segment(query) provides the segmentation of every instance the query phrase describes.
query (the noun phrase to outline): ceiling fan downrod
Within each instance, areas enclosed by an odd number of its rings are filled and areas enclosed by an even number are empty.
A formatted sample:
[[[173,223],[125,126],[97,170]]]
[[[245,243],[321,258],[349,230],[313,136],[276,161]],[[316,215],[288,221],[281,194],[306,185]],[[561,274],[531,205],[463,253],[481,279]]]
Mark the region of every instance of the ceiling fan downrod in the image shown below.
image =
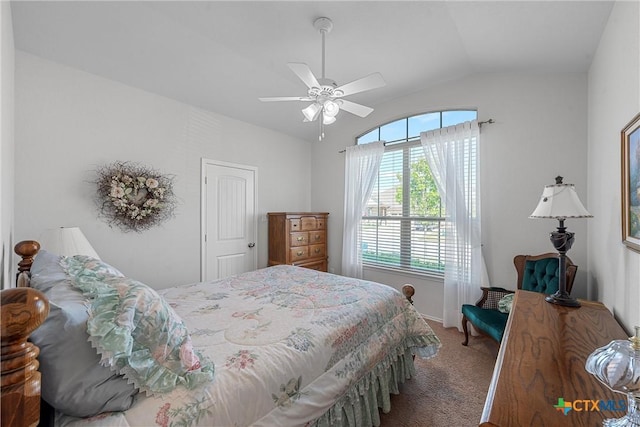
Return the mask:
[[[321,84],[325,85],[326,79],[326,68],[325,64],[326,58],[326,35],[332,30],[333,26],[331,19],[324,17],[320,17],[314,21],[314,26],[321,34],[322,40],[321,49],[322,47],[321,66]],[[324,137],[324,103],[321,103],[323,106],[320,112],[319,129],[319,133],[318,140],[322,141]]]
[[[321,32],[322,40],[322,49],[321,78],[325,80],[325,36],[332,30],[333,26],[331,19],[324,17],[320,17],[314,21],[314,28]]]

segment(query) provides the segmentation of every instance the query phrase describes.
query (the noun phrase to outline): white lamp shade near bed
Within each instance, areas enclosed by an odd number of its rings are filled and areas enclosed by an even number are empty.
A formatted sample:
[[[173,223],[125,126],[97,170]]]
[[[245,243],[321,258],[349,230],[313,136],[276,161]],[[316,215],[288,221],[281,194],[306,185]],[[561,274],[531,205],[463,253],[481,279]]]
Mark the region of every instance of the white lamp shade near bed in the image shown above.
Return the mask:
[[[83,255],[98,259],[100,258],[83,233],[78,227],[61,227],[45,230],[40,237],[40,243],[42,248],[49,252],[59,255],[68,256],[79,255]]]

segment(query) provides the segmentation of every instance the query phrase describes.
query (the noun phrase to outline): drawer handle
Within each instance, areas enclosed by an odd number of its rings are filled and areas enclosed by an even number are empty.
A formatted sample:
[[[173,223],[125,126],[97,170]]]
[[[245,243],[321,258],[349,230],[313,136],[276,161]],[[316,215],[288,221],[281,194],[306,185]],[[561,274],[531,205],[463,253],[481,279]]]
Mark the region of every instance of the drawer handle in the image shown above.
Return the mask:
[[[298,251],[297,254],[299,256],[301,256],[305,253],[302,251]]]
[[[297,241],[303,241],[304,239],[304,237],[297,237]]]
[[[321,236],[320,238],[320,235],[315,235],[315,240],[320,240]]]
[[[317,254],[321,252],[321,250],[319,249],[315,249],[315,253]]]

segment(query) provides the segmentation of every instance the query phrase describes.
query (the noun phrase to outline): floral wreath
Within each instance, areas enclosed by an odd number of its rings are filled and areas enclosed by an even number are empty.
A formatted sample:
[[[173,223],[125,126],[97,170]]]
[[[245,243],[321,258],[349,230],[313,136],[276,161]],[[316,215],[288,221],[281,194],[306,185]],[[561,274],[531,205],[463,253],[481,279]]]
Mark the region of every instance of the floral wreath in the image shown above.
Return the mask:
[[[173,176],[164,175],[150,168],[129,162],[115,162],[97,169],[98,203],[101,215],[110,226],[117,225],[125,232],[132,231],[141,232],[165,221],[173,217],[176,203],[172,188],[173,182]]]

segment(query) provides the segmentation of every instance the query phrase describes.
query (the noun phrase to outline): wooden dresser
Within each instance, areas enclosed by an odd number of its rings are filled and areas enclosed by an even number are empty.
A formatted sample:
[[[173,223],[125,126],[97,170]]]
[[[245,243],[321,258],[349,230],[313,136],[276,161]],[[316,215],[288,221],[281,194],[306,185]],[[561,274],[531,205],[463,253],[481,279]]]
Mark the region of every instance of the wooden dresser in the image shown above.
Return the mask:
[[[284,212],[268,213],[269,227],[269,266],[281,264],[289,264],[313,269],[326,272],[328,263],[327,244],[327,225],[328,213],[302,212],[292,213]]]
[[[585,370],[586,359],[595,349],[603,346],[615,339],[627,339],[627,335],[608,310],[602,303],[581,300],[582,307],[576,308],[558,306],[545,302],[543,294],[525,291],[517,291],[499,352],[481,420],[481,426],[600,426],[605,418],[620,418],[625,412],[609,410],[594,411],[592,402],[575,402],[584,400],[595,401],[627,401],[625,396],[611,391]],[[566,402],[576,403],[576,407],[565,414],[555,408],[561,398]]]

